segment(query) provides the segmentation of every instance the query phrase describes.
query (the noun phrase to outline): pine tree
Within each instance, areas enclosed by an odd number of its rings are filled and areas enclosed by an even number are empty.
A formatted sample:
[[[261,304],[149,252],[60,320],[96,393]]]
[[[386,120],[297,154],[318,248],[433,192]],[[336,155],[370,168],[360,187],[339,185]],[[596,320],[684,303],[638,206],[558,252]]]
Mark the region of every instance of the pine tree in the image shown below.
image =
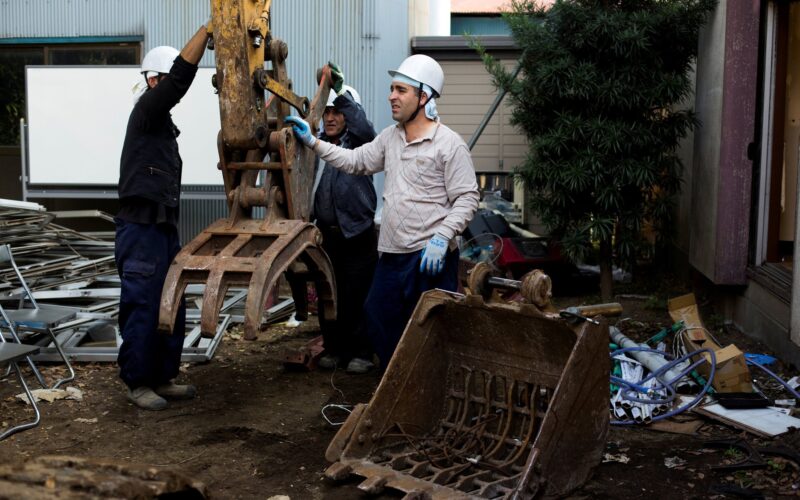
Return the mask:
[[[692,110],[677,109],[692,90],[691,69],[697,53],[699,31],[717,0],[557,0],[547,9],[530,0],[513,0],[511,10],[504,16],[521,51],[521,73],[517,79],[478,47],[496,85],[509,90],[513,124],[525,132],[530,146],[526,161],[515,173],[525,184],[533,209],[570,258],[577,261],[594,255],[601,266],[601,293],[605,300],[612,296],[612,261],[628,268],[645,244],[641,236],[643,224],[650,223],[661,239],[669,236],[675,196],[680,192],[682,167],[676,151],[680,141],[697,122]]]

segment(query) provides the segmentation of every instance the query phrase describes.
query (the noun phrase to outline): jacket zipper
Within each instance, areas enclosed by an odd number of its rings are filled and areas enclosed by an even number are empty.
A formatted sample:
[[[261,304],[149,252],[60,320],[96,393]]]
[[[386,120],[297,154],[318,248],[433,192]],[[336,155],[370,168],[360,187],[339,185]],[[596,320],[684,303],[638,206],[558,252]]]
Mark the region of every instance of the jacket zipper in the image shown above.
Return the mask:
[[[157,173],[161,175],[169,177],[169,173],[155,167],[149,166],[145,167],[150,170],[150,175],[155,175],[155,173]]]

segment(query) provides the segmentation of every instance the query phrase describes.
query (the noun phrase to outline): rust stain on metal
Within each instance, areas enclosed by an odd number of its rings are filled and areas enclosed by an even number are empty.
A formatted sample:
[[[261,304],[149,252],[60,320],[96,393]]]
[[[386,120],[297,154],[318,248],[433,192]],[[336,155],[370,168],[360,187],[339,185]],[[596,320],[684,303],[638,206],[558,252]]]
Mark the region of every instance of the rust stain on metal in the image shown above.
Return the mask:
[[[335,318],[335,283],[329,259],[321,248],[321,233],[309,222],[314,174],[314,154],[297,145],[290,128],[284,126],[284,120],[293,105],[308,119],[315,134],[330,88],[330,72],[326,66],[313,100],[298,96],[291,91],[285,63],[289,50],[285,43],[272,37],[269,30],[270,0],[211,0],[212,21],[210,25],[217,68],[214,81],[219,94],[221,129],[218,137],[219,167],[222,173],[229,210],[228,217],[215,222],[184,247],[171,264],[162,294],[158,329],[171,332],[186,285],[195,283],[206,284],[202,304],[201,333],[210,337],[215,332],[219,311],[229,286],[248,286],[244,326],[245,338],[254,339],[260,328],[268,294],[284,274],[292,289],[299,317],[306,317],[305,282],[312,281],[316,283],[320,314],[329,319]],[[265,217],[254,217],[254,208],[265,207]],[[271,62],[271,70],[264,70],[266,61]]]
[[[362,411],[352,414],[332,442],[325,457],[335,462],[325,473],[335,481],[354,475],[364,478],[358,489],[374,495],[386,490],[398,490],[410,498],[452,499],[463,498],[530,498],[541,495],[565,495],[582,484],[601,459],[608,430],[607,389],[609,370],[607,359],[608,326],[605,322],[570,325],[547,305],[549,282],[539,271],[528,278],[526,295],[543,304],[486,302],[480,294],[464,296],[436,290],[423,294],[374,397]]]

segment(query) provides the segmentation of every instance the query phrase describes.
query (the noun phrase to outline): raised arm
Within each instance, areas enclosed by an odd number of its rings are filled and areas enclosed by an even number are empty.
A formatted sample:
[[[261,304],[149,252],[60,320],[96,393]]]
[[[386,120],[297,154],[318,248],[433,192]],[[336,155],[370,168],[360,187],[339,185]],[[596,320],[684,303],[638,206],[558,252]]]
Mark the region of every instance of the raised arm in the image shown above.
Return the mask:
[[[186,44],[180,52],[181,57],[187,62],[196,66],[199,62],[205,50],[209,36],[205,24],[198,29],[198,30]]]
[[[174,61],[169,73],[155,87],[144,93],[140,100],[139,105],[143,122],[142,126],[146,129],[148,120],[156,115],[169,112],[183,97],[191,86],[197,71],[197,65],[204,52],[208,35],[205,26],[201,26],[198,30],[186,44]]]

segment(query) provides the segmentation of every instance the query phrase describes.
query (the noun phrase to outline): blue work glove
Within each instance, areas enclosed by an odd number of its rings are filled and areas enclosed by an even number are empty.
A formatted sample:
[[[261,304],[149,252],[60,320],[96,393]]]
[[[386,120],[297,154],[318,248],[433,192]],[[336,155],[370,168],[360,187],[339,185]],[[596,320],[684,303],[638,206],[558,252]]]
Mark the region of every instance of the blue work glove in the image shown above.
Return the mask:
[[[309,148],[313,148],[317,139],[312,135],[309,123],[297,116],[287,116],[284,121],[292,124],[293,131],[297,139]]]
[[[331,88],[335,91],[337,95],[341,95],[343,93],[344,75],[341,69],[335,64],[329,61],[328,65],[331,71]]]
[[[422,253],[420,266],[419,270],[431,276],[439,274],[443,269],[445,256],[448,249],[448,240],[437,234],[430,239]]]

